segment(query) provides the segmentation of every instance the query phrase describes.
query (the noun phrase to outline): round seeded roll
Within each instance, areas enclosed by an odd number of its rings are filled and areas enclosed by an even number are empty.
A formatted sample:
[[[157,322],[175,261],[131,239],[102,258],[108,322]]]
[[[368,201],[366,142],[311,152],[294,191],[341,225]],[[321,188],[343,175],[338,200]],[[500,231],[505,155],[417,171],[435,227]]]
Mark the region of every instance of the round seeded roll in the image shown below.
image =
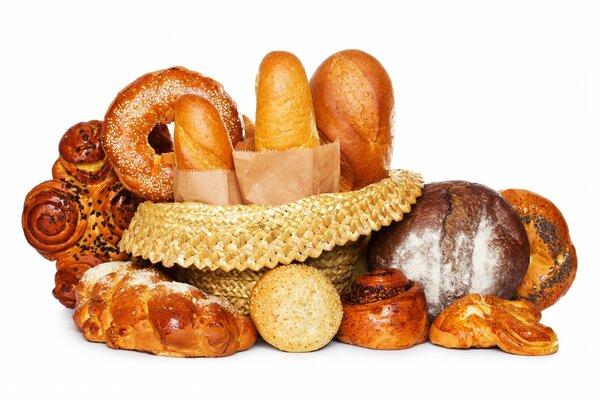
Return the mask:
[[[316,269],[302,264],[290,264],[292,265],[278,267],[264,274],[253,288],[249,302],[251,316],[258,331],[265,341],[278,349],[289,352],[307,352],[319,349],[331,341],[337,332],[342,320],[343,312],[340,296],[331,282]]]

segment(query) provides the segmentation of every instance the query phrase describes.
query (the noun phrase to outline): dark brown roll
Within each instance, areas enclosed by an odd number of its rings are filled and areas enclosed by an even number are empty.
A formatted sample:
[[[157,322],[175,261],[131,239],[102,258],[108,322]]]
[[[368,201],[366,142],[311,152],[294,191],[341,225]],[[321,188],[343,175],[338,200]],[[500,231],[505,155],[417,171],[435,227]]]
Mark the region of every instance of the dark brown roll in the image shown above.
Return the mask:
[[[67,163],[76,164],[85,164],[103,161],[105,157],[104,152],[100,143],[100,130],[102,122],[97,120],[78,123],[69,128],[62,137],[59,143],[59,154]]]
[[[81,122],[74,125],[65,132],[60,141],[59,146],[59,158],[53,168],[53,176],[55,180],[73,178],[80,183],[92,185],[101,182],[109,177],[112,172],[112,168],[108,162],[106,162],[104,152],[100,143],[100,133],[102,122],[95,120],[85,122]]]
[[[469,293],[490,294],[509,299],[513,296],[527,269],[529,262],[529,242],[524,228],[517,213],[497,192],[483,185],[459,181],[449,181],[425,185],[422,195],[405,219],[373,234],[368,251],[369,267],[375,269],[389,266],[401,269],[409,279],[419,282],[424,286],[428,304],[428,315],[432,319],[455,300]]]
[[[422,287],[419,283],[408,280],[401,271],[391,268],[382,268],[360,276],[352,284],[349,292],[342,297],[343,313],[342,321],[336,338],[345,343],[373,349],[404,349],[426,341],[428,330],[427,311],[425,295]]]

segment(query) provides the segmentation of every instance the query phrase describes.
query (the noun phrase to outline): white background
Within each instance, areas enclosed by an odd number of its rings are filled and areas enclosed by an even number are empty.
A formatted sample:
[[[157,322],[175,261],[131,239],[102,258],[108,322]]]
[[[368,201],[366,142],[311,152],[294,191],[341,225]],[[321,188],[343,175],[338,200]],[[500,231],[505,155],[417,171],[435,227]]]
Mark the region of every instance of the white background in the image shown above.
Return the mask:
[[[194,398],[270,398],[412,397],[417,396],[452,398],[559,397],[587,392],[587,398],[597,397],[598,330],[598,196],[599,146],[595,144],[600,128],[600,1],[423,1],[393,5],[371,0],[359,2],[248,3],[149,1],[128,5],[107,1],[85,6],[82,2],[3,2],[0,11],[2,147],[2,281],[0,309],[1,376],[0,398],[148,398],[185,395]],[[520,357],[493,350],[448,350],[427,344],[396,352],[371,351],[337,343],[310,354],[285,354],[261,343],[248,351],[223,359],[169,359],[133,352],[109,350],[105,345],[86,343],[71,321],[71,313],[52,298],[54,264],[43,259],[26,243],[19,223],[25,194],[38,183],[49,178],[61,134],[75,122],[101,118],[118,91],[143,73],[180,64],[220,80],[244,113],[254,116],[254,80],[261,58],[270,50],[283,49],[294,52],[303,62],[309,75],[331,52],[357,47],[376,56],[388,70],[396,92],[396,124],[393,166],[418,171],[429,181],[456,179],[475,181],[496,188],[527,188],[548,197],[560,207],[569,224],[579,259],[579,273],[569,293],[545,313],[542,321],[557,331],[561,350],[551,357]]]

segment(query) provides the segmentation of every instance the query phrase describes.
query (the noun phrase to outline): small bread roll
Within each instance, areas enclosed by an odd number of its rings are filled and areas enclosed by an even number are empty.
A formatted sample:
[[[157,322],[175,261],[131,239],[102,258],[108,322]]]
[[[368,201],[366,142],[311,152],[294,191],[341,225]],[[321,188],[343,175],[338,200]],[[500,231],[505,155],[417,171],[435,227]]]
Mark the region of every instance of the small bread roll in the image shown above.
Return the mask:
[[[220,170],[232,170],[234,167],[232,155],[232,144],[224,123],[217,109],[207,100],[200,96],[194,95],[182,95],[175,104],[174,123],[174,148],[177,168],[184,170],[197,170],[201,171]]]
[[[316,350],[324,346],[332,340],[339,328],[343,315],[341,299],[332,282],[316,269],[302,264],[293,264],[275,268],[262,276],[252,290],[249,301],[250,313],[256,327],[263,339],[273,346],[281,350],[289,352],[307,352]]]
[[[315,119],[312,100],[307,77],[304,69],[297,57],[290,53],[277,50],[266,55],[260,66],[256,84],[256,91],[257,101],[255,143],[256,151],[298,149],[315,147],[320,144]]]
[[[345,181],[353,181],[353,189],[358,189],[387,177],[391,158],[393,139],[392,135],[394,99],[391,79],[382,65],[372,56],[360,50],[345,50],[334,54],[328,58],[320,65],[311,78],[310,87],[314,103],[314,108],[318,130],[331,142],[339,139],[342,162],[341,178],[342,186],[346,185]],[[345,161],[351,168],[344,168]]]
[[[342,300],[344,316],[336,338],[342,342],[373,349],[404,349],[426,341],[429,327],[427,316],[427,305],[424,290],[420,283],[409,280],[400,270],[392,268],[381,268],[356,278]]]

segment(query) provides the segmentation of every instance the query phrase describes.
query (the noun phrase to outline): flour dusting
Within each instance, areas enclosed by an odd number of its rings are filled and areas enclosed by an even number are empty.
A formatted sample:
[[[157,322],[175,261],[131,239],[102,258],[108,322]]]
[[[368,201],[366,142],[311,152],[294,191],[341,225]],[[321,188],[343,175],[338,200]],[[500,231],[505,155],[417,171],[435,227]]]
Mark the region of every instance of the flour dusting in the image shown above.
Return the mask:
[[[189,285],[184,283],[173,281],[162,281],[164,282],[159,282],[154,285],[157,287],[163,287],[171,292],[186,295],[188,295],[192,289],[193,288]]]
[[[86,285],[92,284],[92,285],[103,277],[111,273],[115,272],[120,271],[131,266],[131,262],[127,261],[116,261],[114,262],[109,262],[100,264],[94,267],[87,270],[83,275],[81,279]]]
[[[396,260],[403,260],[399,265],[409,279],[420,282],[424,287],[430,315],[436,315],[452,301],[469,293],[488,293],[492,287],[499,266],[500,256],[500,250],[493,244],[494,234],[494,226],[487,217],[482,217],[475,233],[472,237],[463,233],[456,235],[452,238],[442,238],[441,231],[430,229],[410,233],[402,245],[397,248],[394,256]]]
[[[487,294],[493,283],[492,279],[500,265],[499,264],[500,254],[499,250],[493,243],[494,228],[488,218],[484,216],[479,222],[478,228],[473,243],[472,272],[470,287],[471,293]]]
[[[161,279],[159,274],[156,270],[152,269],[142,269],[133,271],[130,273],[131,279],[127,281],[128,285],[143,285],[148,286],[152,285],[156,282]]]
[[[423,285],[425,292],[426,298],[430,308],[434,307],[439,309],[440,299],[440,288],[442,271],[440,267],[442,255],[440,244],[441,240],[441,232],[429,229],[418,233],[414,232],[409,235],[403,245],[398,247],[394,256],[395,260],[404,260],[399,266],[409,279],[419,282]]]

